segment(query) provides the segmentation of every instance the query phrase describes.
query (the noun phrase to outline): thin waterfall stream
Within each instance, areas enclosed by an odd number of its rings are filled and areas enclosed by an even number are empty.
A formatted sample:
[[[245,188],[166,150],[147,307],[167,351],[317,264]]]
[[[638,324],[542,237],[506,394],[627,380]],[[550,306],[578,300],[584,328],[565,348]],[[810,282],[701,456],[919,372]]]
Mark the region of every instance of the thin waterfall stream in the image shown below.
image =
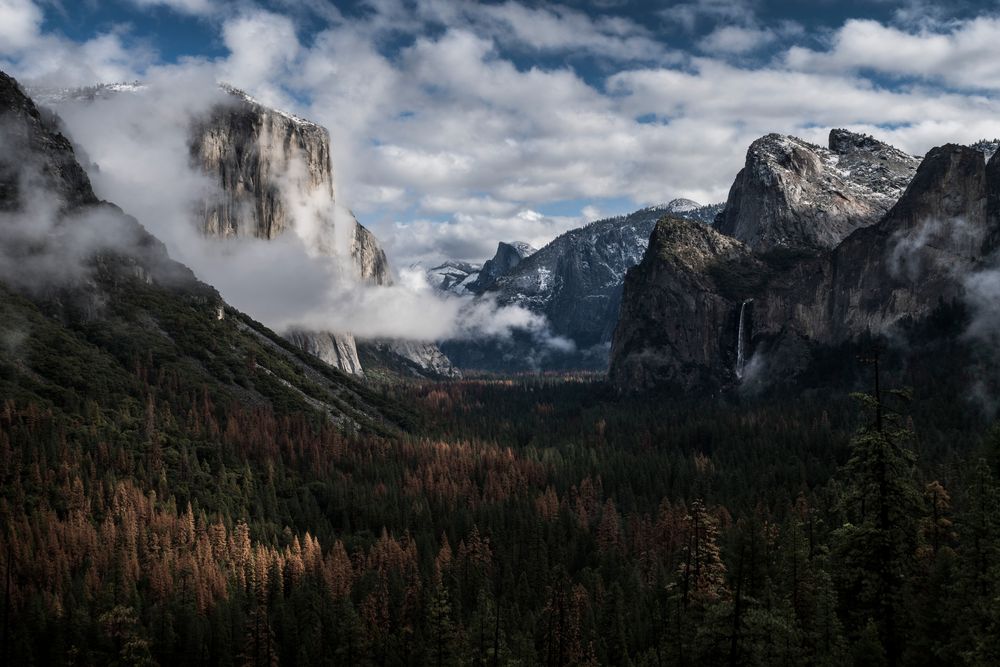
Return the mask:
[[[736,358],[735,373],[737,380],[742,380],[744,375],[745,363],[746,333],[746,311],[748,304],[752,303],[752,299],[747,299],[742,302],[739,318],[737,343],[736,350],[737,356]]]

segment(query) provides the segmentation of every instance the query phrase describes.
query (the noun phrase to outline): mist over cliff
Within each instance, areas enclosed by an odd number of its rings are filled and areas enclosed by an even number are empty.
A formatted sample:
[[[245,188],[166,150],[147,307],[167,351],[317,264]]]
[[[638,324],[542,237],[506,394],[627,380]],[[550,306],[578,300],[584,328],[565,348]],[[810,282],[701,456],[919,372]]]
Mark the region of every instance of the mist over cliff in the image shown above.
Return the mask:
[[[545,331],[545,322],[527,312],[486,301],[444,298],[403,271],[394,278],[378,242],[338,199],[329,156],[329,136],[323,127],[265,107],[234,89],[218,87],[212,71],[186,68],[161,72],[126,92],[80,98],[69,94],[51,102],[65,120],[68,133],[80,149],[99,196],[118,202],[124,210],[140,216],[171,252],[232,302],[279,330],[305,329],[349,333],[359,337],[427,342],[452,338],[507,337],[516,329]]]

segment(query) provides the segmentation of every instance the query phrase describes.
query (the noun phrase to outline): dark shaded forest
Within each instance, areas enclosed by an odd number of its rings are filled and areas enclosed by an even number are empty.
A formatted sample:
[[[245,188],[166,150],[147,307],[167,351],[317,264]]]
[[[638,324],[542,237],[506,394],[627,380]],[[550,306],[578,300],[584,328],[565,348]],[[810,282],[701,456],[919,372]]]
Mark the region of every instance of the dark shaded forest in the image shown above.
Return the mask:
[[[1000,664],[1000,435],[965,397],[921,387],[856,394],[806,392],[780,401],[617,397],[595,376],[488,378],[442,383],[386,384],[366,397],[373,404],[398,405],[399,429],[344,428],[292,403],[248,404],[221,392],[172,358],[109,345],[86,367],[73,364],[94,352],[95,331],[51,332],[38,320],[34,345],[0,364],[5,399],[0,407],[0,574],[4,579],[1,656],[4,664],[393,665],[559,665]],[[33,382],[29,366],[77,376]],[[251,359],[238,372],[259,375]]]

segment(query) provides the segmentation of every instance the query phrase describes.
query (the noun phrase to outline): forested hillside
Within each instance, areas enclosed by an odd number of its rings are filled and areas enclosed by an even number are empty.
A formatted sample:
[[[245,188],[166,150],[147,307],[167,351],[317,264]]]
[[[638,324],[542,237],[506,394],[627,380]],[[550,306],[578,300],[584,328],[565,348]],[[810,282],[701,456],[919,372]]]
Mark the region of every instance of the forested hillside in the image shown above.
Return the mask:
[[[1000,438],[982,424],[957,424],[954,415],[969,405],[916,388],[916,396],[804,397],[779,404],[621,400],[593,377],[489,379],[385,388],[384,401],[413,407],[405,430],[343,429],[300,407],[243,403],[188,375],[159,354],[120,356],[81,332],[53,326],[9,294],[3,303],[40,328],[44,345],[2,365],[5,399],[0,415],[3,534],[0,564],[6,574],[4,654],[8,664],[706,664],[991,664],[997,659],[1000,523]],[[46,388],[47,355],[58,355],[67,373],[85,359],[96,371],[58,379],[63,392]]]

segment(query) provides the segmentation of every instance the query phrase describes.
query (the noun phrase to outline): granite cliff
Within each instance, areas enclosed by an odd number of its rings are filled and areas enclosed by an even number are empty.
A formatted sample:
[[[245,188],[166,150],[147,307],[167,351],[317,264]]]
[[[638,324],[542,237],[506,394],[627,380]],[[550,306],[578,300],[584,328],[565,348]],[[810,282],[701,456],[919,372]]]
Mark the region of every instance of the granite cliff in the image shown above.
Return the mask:
[[[191,161],[214,178],[219,187],[219,196],[205,201],[201,212],[202,228],[207,235],[225,238],[247,236],[270,240],[288,232],[298,234],[313,252],[339,260],[350,257],[343,270],[350,270],[361,283],[373,286],[392,285],[391,269],[377,238],[337,201],[330,157],[330,142],[328,130],[303,118],[264,106],[238,89],[227,88],[231,98],[192,123]],[[349,374],[364,374],[357,346],[368,344],[345,332],[331,332],[295,330],[288,332],[289,341]],[[453,375],[456,371],[444,362],[436,344],[395,341],[371,341],[369,356],[399,356],[408,368],[422,368],[429,376]]]
[[[620,388],[666,388],[716,390],[753,381],[785,381],[805,369],[816,351],[872,336],[899,337],[901,325],[928,319],[937,309],[963,303],[967,275],[985,266],[997,244],[1000,221],[1000,161],[995,156],[987,163],[981,150],[949,144],[932,150],[924,159],[900,199],[876,223],[860,227],[830,250],[796,255],[755,252],[753,245],[687,221],[668,217],[658,222],[645,257],[626,279],[621,318],[613,343],[610,378]],[[820,219],[822,212],[809,214],[812,220]],[[762,372],[770,377],[748,378]]]
[[[736,177],[724,209],[714,225],[718,230],[743,242],[756,251],[785,250],[815,252],[834,247],[856,229],[875,223],[893,206],[915,173],[919,160],[871,137],[834,128],[829,135],[828,148],[817,146],[794,137],[772,134],[755,141],[748,150],[745,166]]]

